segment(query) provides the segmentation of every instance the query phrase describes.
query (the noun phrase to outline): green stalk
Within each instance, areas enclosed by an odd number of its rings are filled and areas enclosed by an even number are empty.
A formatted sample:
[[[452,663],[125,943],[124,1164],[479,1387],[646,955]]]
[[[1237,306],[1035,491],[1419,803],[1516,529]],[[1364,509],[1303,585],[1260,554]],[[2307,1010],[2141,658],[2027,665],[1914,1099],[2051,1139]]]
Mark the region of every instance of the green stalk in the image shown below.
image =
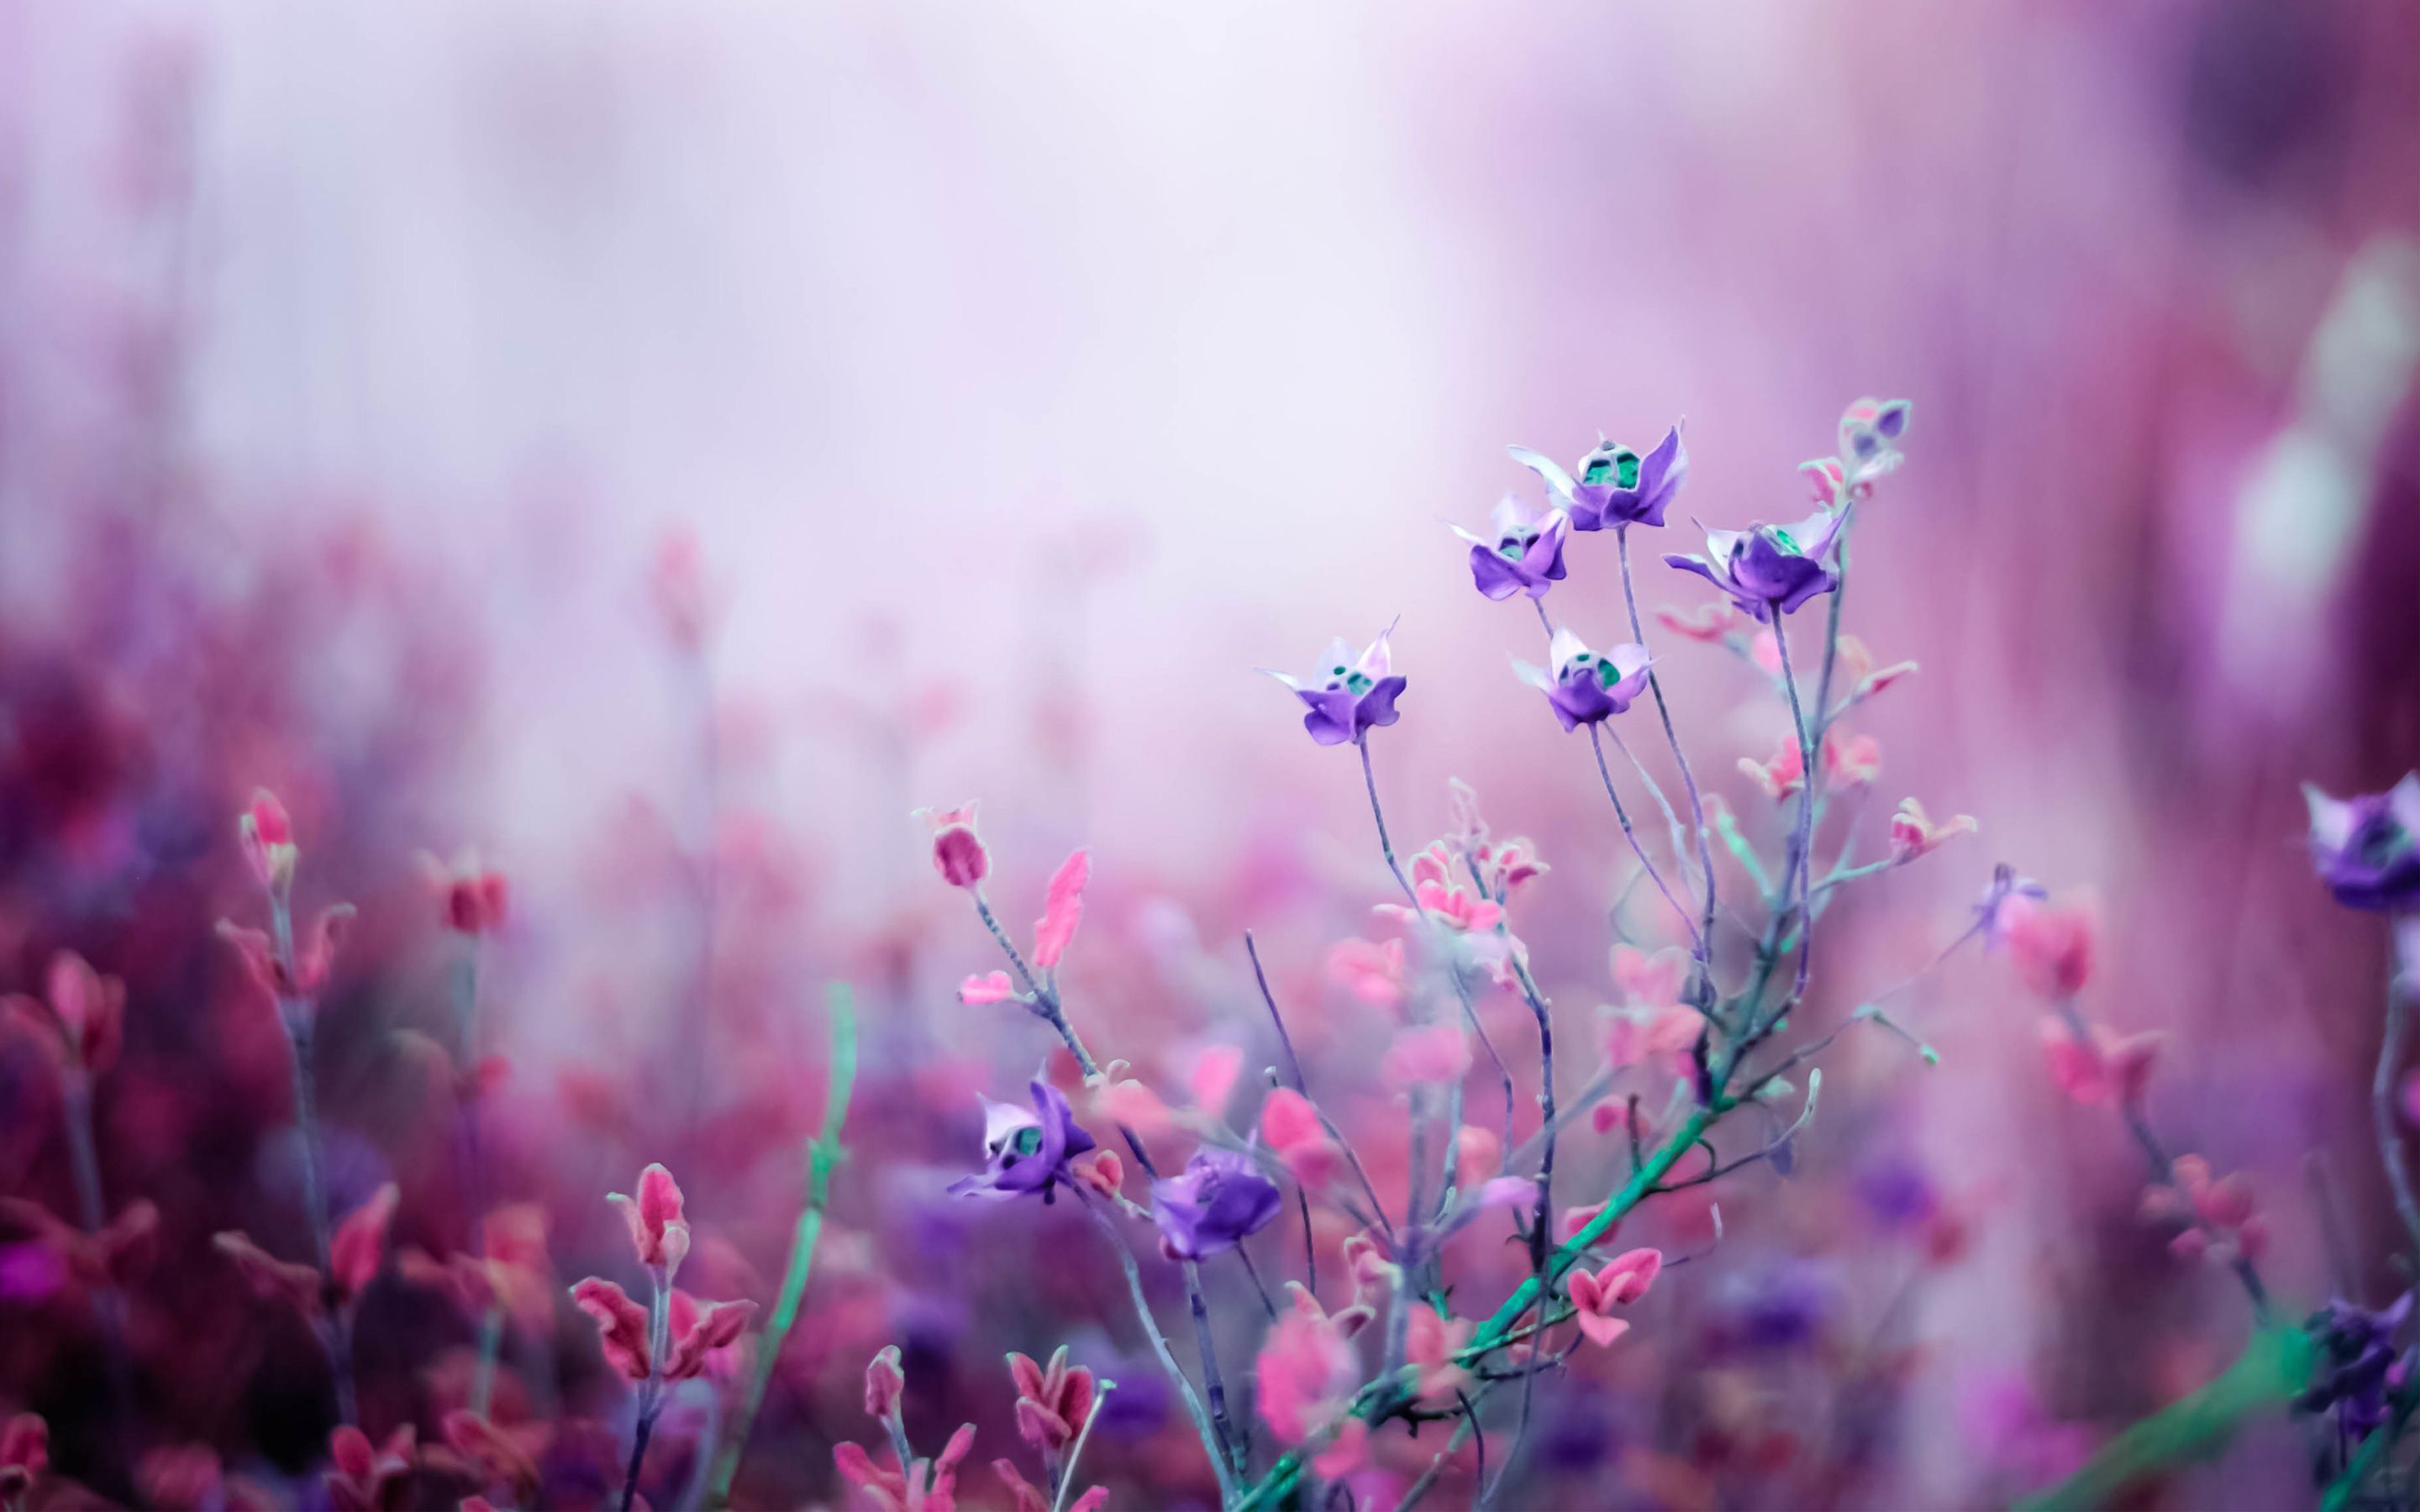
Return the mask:
[[[830,1174],[845,1153],[841,1137],[857,1068],[856,1026],[851,988],[845,982],[832,982],[830,991],[830,1045],[829,1095],[820,1136],[809,1144],[809,1170],[805,1206],[798,1221],[788,1262],[775,1308],[760,1342],[754,1369],[739,1412],[736,1414],[712,1481],[709,1505],[728,1507],[731,1489],[782,1349],[799,1311],[828,1200]]]

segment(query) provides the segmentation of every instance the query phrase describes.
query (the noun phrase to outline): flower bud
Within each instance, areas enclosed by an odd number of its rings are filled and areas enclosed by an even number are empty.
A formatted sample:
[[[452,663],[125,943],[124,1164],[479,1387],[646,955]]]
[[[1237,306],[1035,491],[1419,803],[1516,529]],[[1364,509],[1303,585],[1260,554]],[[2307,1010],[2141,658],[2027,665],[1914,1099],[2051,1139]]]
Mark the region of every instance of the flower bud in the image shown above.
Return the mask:
[[[897,1416],[905,1383],[900,1347],[893,1345],[883,1348],[867,1365],[865,1379],[865,1409],[869,1416],[887,1423]]]

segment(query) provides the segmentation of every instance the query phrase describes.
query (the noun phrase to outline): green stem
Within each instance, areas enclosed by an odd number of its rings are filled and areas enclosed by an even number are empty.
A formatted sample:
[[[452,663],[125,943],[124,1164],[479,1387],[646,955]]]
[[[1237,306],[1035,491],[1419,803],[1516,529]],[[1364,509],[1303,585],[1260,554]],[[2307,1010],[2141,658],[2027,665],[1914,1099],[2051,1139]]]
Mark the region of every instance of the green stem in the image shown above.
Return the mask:
[[[786,1337],[799,1315],[829,1196],[830,1174],[845,1153],[841,1139],[856,1072],[857,1056],[856,1025],[851,988],[845,982],[834,982],[830,989],[830,1088],[820,1136],[810,1144],[807,1192],[774,1312],[759,1346],[754,1369],[712,1482],[709,1504],[727,1507],[731,1488]]]

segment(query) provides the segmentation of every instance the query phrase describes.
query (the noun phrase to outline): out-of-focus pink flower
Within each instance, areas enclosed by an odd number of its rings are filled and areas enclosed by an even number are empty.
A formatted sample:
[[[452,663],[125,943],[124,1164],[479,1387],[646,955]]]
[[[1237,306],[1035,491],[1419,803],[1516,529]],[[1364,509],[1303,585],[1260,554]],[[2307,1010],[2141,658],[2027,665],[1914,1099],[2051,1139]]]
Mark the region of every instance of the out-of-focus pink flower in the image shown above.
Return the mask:
[[[159,1209],[148,1198],[135,1200],[96,1234],[59,1220],[39,1203],[24,1199],[0,1197],[0,1224],[29,1233],[39,1244],[58,1257],[68,1274],[85,1287],[129,1287],[149,1273],[158,1256]]]
[[[256,985],[278,1004],[312,1004],[324,990],[334,958],[356,912],[351,904],[340,903],[322,910],[309,928],[301,933],[290,971],[267,933],[221,920],[217,932],[235,948]]]
[[[1440,1405],[1471,1381],[1470,1374],[1453,1357],[1467,1345],[1477,1327],[1472,1319],[1452,1319],[1425,1305],[1413,1307],[1407,1328],[1406,1361],[1418,1369],[1414,1395],[1427,1405]]]
[[[2180,1222],[2187,1226],[2171,1241],[2170,1249],[2181,1258],[2192,1260],[2208,1257],[2229,1262],[2238,1256],[2257,1261],[2266,1251],[2269,1226],[2257,1210],[2257,1199],[2248,1178],[2242,1172],[2216,1179],[2204,1157],[2186,1153],[2171,1162],[2171,1184],[2155,1184],[2147,1189],[2142,1206],[2145,1217],[2153,1222]]]
[[[992,1468],[1011,1495],[1014,1512],[1052,1512],[1053,1501],[1041,1489],[1027,1482],[1013,1462],[1004,1458],[992,1461]],[[1068,1504],[1068,1512],[1098,1512],[1107,1500],[1107,1488],[1096,1486],[1087,1489]]]
[[[1476,1191],[1501,1167],[1501,1138],[1492,1131],[1474,1125],[1465,1124],[1457,1131],[1455,1146],[1456,1187],[1466,1193]]]
[[[1654,1248],[1637,1248],[1620,1255],[1592,1273],[1583,1267],[1575,1269],[1566,1276],[1565,1288],[1577,1312],[1575,1319],[1588,1339],[1601,1346],[1608,1346],[1630,1328],[1627,1320],[1611,1316],[1611,1308],[1633,1304],[1647,1293],[1663,1267],[1663,1254]]]
[[[1611,976],[1630,1005],[1644,1008],[1660,1008],[1682,1003],[1682,989],[1690,970],[1691,959],[1687,951],[1677,947],[1661,949],[1651,956],[1632,945],[1617,944],[1610,952]]]
[[[1067,1347],[1056,1349],[1046,1367],[1021,1353],[1011,1352],[1007,1363],[1018,1395],[1015,1412],[1019,1436],[1030,1445],[1052,1457],[1064,1452],[1081,1432],[1094,1405],[1094,1381],[1090,1369],[1069,1366]]]
[[[1631,1108],[1627,1100],[1609,1100],[1597,1103],[1591,1111],[1591,1125],[1599,1134],[1611,1133],[1618,1128],[1628,1130],[1633,1122]]]
[[[1289,1281],[1284,1284],[1293,1308],[1332,1329],[1342,1337],[1350,1339],[1375,1318],[1375,1307],[1359,1300],[1332,1314],[1326,1311],[1303,1283]]]
[[[1602,1010],[1601,1022],[1602,1041],[1609,1067],[1618,1068],[1645,1063],[1661,1055],[1685,1055],[1694,1048],[1700,1031],[1701,1017],[1693,1010],[1678,1006],[1654,1009],[1633,1008]]]
[[[1401,1268],[1388,1257],[1387,1250],[1372,1233],[1364,1232],[1348,1237],[1340,1248],[1346,1271],[1355,1283],[1357,1304],[1374,1310],[1390,1298]]]
[[[2082,990],[2091,978],[2097,937],[2097,913],[2088,896],[2045,902],[2016,895],[2007,901],[2000,911],[2002,935],[2020,980],[2033,993],[2053,1002],[2071,997]]]
[[[955,1512],[955,1470],[972,1446],[976,1427],[970,1423],[962,1426],[950,1439],[940,1455],[932,1459],[919,1459],[895,1471],[883,1471],[876,1466],[861,1445],[845,1442],[833,1446],[835,1467],[857,1491],[860,1504],[873,1512]]]
[[[1070,1165],[1076,1177],[1085,1187],[1105,1197],[1115,1197],[1123,1188],[1123,1161],[1113,1150],[1101,1149],[1078,1159]]]
[[[969,975],[960,985],[959,994],[962,1003],[972,1005],[988,1004],[1020,997],[1007,971],[995,970],[985,975]]]
[[[281,802],[265,788],[257,788],[239,819],[239,834],[248,867],[265,888],[281,896],[290,885],[299,855],[287,813]]]
[[[482,866],[477,851],[465,848],[449,863],[426,851],[419,857],[423,877],[438,903],[440,925],[471,936],[492,932],[502,927],[507,913],[508,883],[502,871]]]
[[[13,1509],[23,1506],[23,1499],[48,1466],[48,1428],[44,1419],[33,1413],[20,1413],[0,1426],[0,1503]]]
[[[1852,702],[1861,702],[1919,671],[1919,664],[1913,660],[1904,660],[1864,675],[1855,683],[1851,698]]]
[[[916,812],[925,820],[932,832],[932,857],[937,870],[948,885],[970,889],[988,876],[989,856],[975,830],[975,803],[970,802],[953,810],[926,809]]]
[[[1879,774],[1882,754],[1879,740],[1869,734],[1859,734],[1844,741],[1827,736],[1821,747],[1827,784],[1835,788],[1870,784]]]
[[[1658,621],[1666,627],[1688,639],[1706,643],[1718,643],[1749,623],[1730,602],[1723,600],[1701,604],[1687,610],[1672,605],[1659,606],[1653,612]]]
[[[417,1457],[415,1427],[408,1422],[397,1428],[383,1443],[374,1443],[360,1428],[348,1425],[333,1430],[329,1446],[333,1468],[324,1475],[333,1512],[383,1512],[399,1506]]]
[[[1758,784],[1768,797],[1776,801],[1796,793],[1803,784],[1804,773],[1803,754],[1794,734],[1784,734],[1779,740],[1774,756],[1762,764],[1745,757],[1739,759],[1737,767]]]
[[[675,648],[692,655],[702,648],[710,625],[711,604],[705,578],[702,548],[694,531],[680,527],[668,532],[659,539],[650,566],[648,585],[650,598],[661,628]]]
[[[1298,1308],[1282,1314],[1268,1335],[1255,1363],[1259,1410],[1279,1442],[1292,1447],[1302,1443],[1348,1406],[1360,1380],[1357,1355],[1341,1332],[1327,1321]]]
[[[1488,891],[1494,896],[1508,897],[1526,883],[1552,870],[1541,857],[1536,842],[1525,837],[1513,837],[1498,841],[1483,841],[1469,854]]]
[[[1129,1074],[1131,1068],[1124,1059],[1113,1059],[1105,1064],[1097,1074],[1085,1080],[1089,1116],[1140,1131],[1156,1130],[1169,1124],[1171,1115],[1163,1099],[1149,1086]]]
[[[1417,1085],[1449,1083],[1460,1081],[1471,1068],[1472,1058],[1467,1036],[1460,1025],[1447,1024],[1399,1030],[1388,1049],[1382,1055],[1379,1069],[1383,1081],[1399,1090],[1408,1090]]]
[[[650,1164],[641,1174],[636,1199],[620,1194],[608,1194],[608,1199],[619,1210],[627,1224],[640,1264],[660,1271],[665,1284],[677,1272],[690,1246],[690,1228],[685,1220],[683,1195],[668,1169],[660,1164]]]
[[[1916,797],[1904,797],[1889,822],[1889,839],[1895,860],[1901,865],[1924,856],[1958,835],[1978,832],[1978,824],[1972,816],[1961,814],[1938,825],[1932,822]]]
[[[1408,986],[1404,942],[1395,938],[1380,943],[1356,938],[1338,942],[1329,950],[1327,960],[1330,976],[1363,1001],[1384,1008],[1397,1008],[1404,999]]]
[[[1315,1109],[1307,1098],[1288,1088],[1274,1088],[1264,1102],[1260,1126],[1264,1139],[1304,1187],[1315,1189],[1326,1184],[1340,1169],[1342,1154],[1327,1135]]]
[[[2054,1080],[2070,1098],[2088,1105],[2125,1106],[2140,1100],[2155,1064],[2162,1037],[2152,1032],[2121,1039],[2101,1025],[2088,1026],[2088,1039],[2080,1042],[2067,1024],[2057,1016],[2045,1016],[2041,1029],[2046,1057]]]
[[[1034,955],[1037,965],[1047,968],[1055,966],[1077,930],[1083,911],[1082,896],[1089,878],[1089,852],[1079,849],[1069,856],[1048,882],[1044,917],[1035,925]]]
[[[397,1184],[389,1181],[342,1221],[331,1242],[329,1282],[341,1307],[358,1300],[383,1266],[389,1227],[400,1198]]]
[[[319,1272],[310,1266],[280,1260],[262,1249],[242,1232],[227,1231],[214,1235],[213,1245],[232,1261],[256,1294],[266,1299],[286,1302],[308,1318],[317,1318],[322,1310],[323,1284]]]
[[[1187,1074],[1187,1084],[1196,1106],[1215,1118],[1220,1115],[1242,1069],[1244,1054],[1240,1047],[1223,1044],[1207,1047],[1197,1056]]]
[[[443,1415],[441,1426],[448,1445],[489,1487],[500,1483],[509,1488],[513,1504],[534,1505],[541,1480],[536,1456],[543,1450],[549,1432],[547,1425],[518,1425],[509,1428],[496,1424],[490,1417],[458,1409]],[[461,1512],[468,1512],[471,1503],[466,1500]]]
[[[0,1022],[15,1021],[58,1062],[89,1075],[98,1075],[114,1066],[122,1044],[125,989],[120,979],[99,976],[80,955],[63,950],[54,956],[47,977],[47,1001],[18,993],[0,999]]]
[[[1592,1205],[1567,1208],[1559,1218],[1555,1231],[1557,1243],[1568,1243],[1605,1211],[1607,1203],[1600,1202]],[[1620,1224],[1618,1220],[1598,1236],[1598,1243],[1608,1241],[1619,1231]]]
[[[1479,897],[1474,889],[1453,884],[1451,859],[1442,845],[1433,845],[1414,857],[1408,871],[1419,909],[1410,909],[1399,904],[1378,904],[1375,911],[1409,921],[1418,919],[1424,909],[1428,917],[1458,932],[1492,930],[1503,914],[1498,904]]]

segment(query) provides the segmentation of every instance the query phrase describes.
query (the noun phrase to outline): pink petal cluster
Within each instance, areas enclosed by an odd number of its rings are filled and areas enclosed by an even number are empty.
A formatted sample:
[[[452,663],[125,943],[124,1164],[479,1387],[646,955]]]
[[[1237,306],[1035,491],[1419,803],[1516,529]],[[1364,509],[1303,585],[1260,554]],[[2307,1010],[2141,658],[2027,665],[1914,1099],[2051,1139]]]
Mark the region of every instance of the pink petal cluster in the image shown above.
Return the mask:
[[[1631,1327],[1627,1320],[1612,1315],[1611,1308],[1632,1304],[1647,1293],[1665,1263],[1659,1249],[1640,1248],[1622,1253],[1591,1273],[1584,1267],[1575,1268],[1565,1278],[1565,1290],[1576,1311],[1576,1319],[1586,1337],[1601,1346],[1609,1346]]]
[[[2056,1016],[2045,1016],[2040,1028],[2052,1078],[2069,1097],[2082,1103],[2108,1106],[2129,1106],[2140,1101],[2155,1063],[2162,1037],[2154,1032],[2121,1038],[2101,1025],[2087,1025],[2087,1036],[2080,1041],[2067,1023]]]

